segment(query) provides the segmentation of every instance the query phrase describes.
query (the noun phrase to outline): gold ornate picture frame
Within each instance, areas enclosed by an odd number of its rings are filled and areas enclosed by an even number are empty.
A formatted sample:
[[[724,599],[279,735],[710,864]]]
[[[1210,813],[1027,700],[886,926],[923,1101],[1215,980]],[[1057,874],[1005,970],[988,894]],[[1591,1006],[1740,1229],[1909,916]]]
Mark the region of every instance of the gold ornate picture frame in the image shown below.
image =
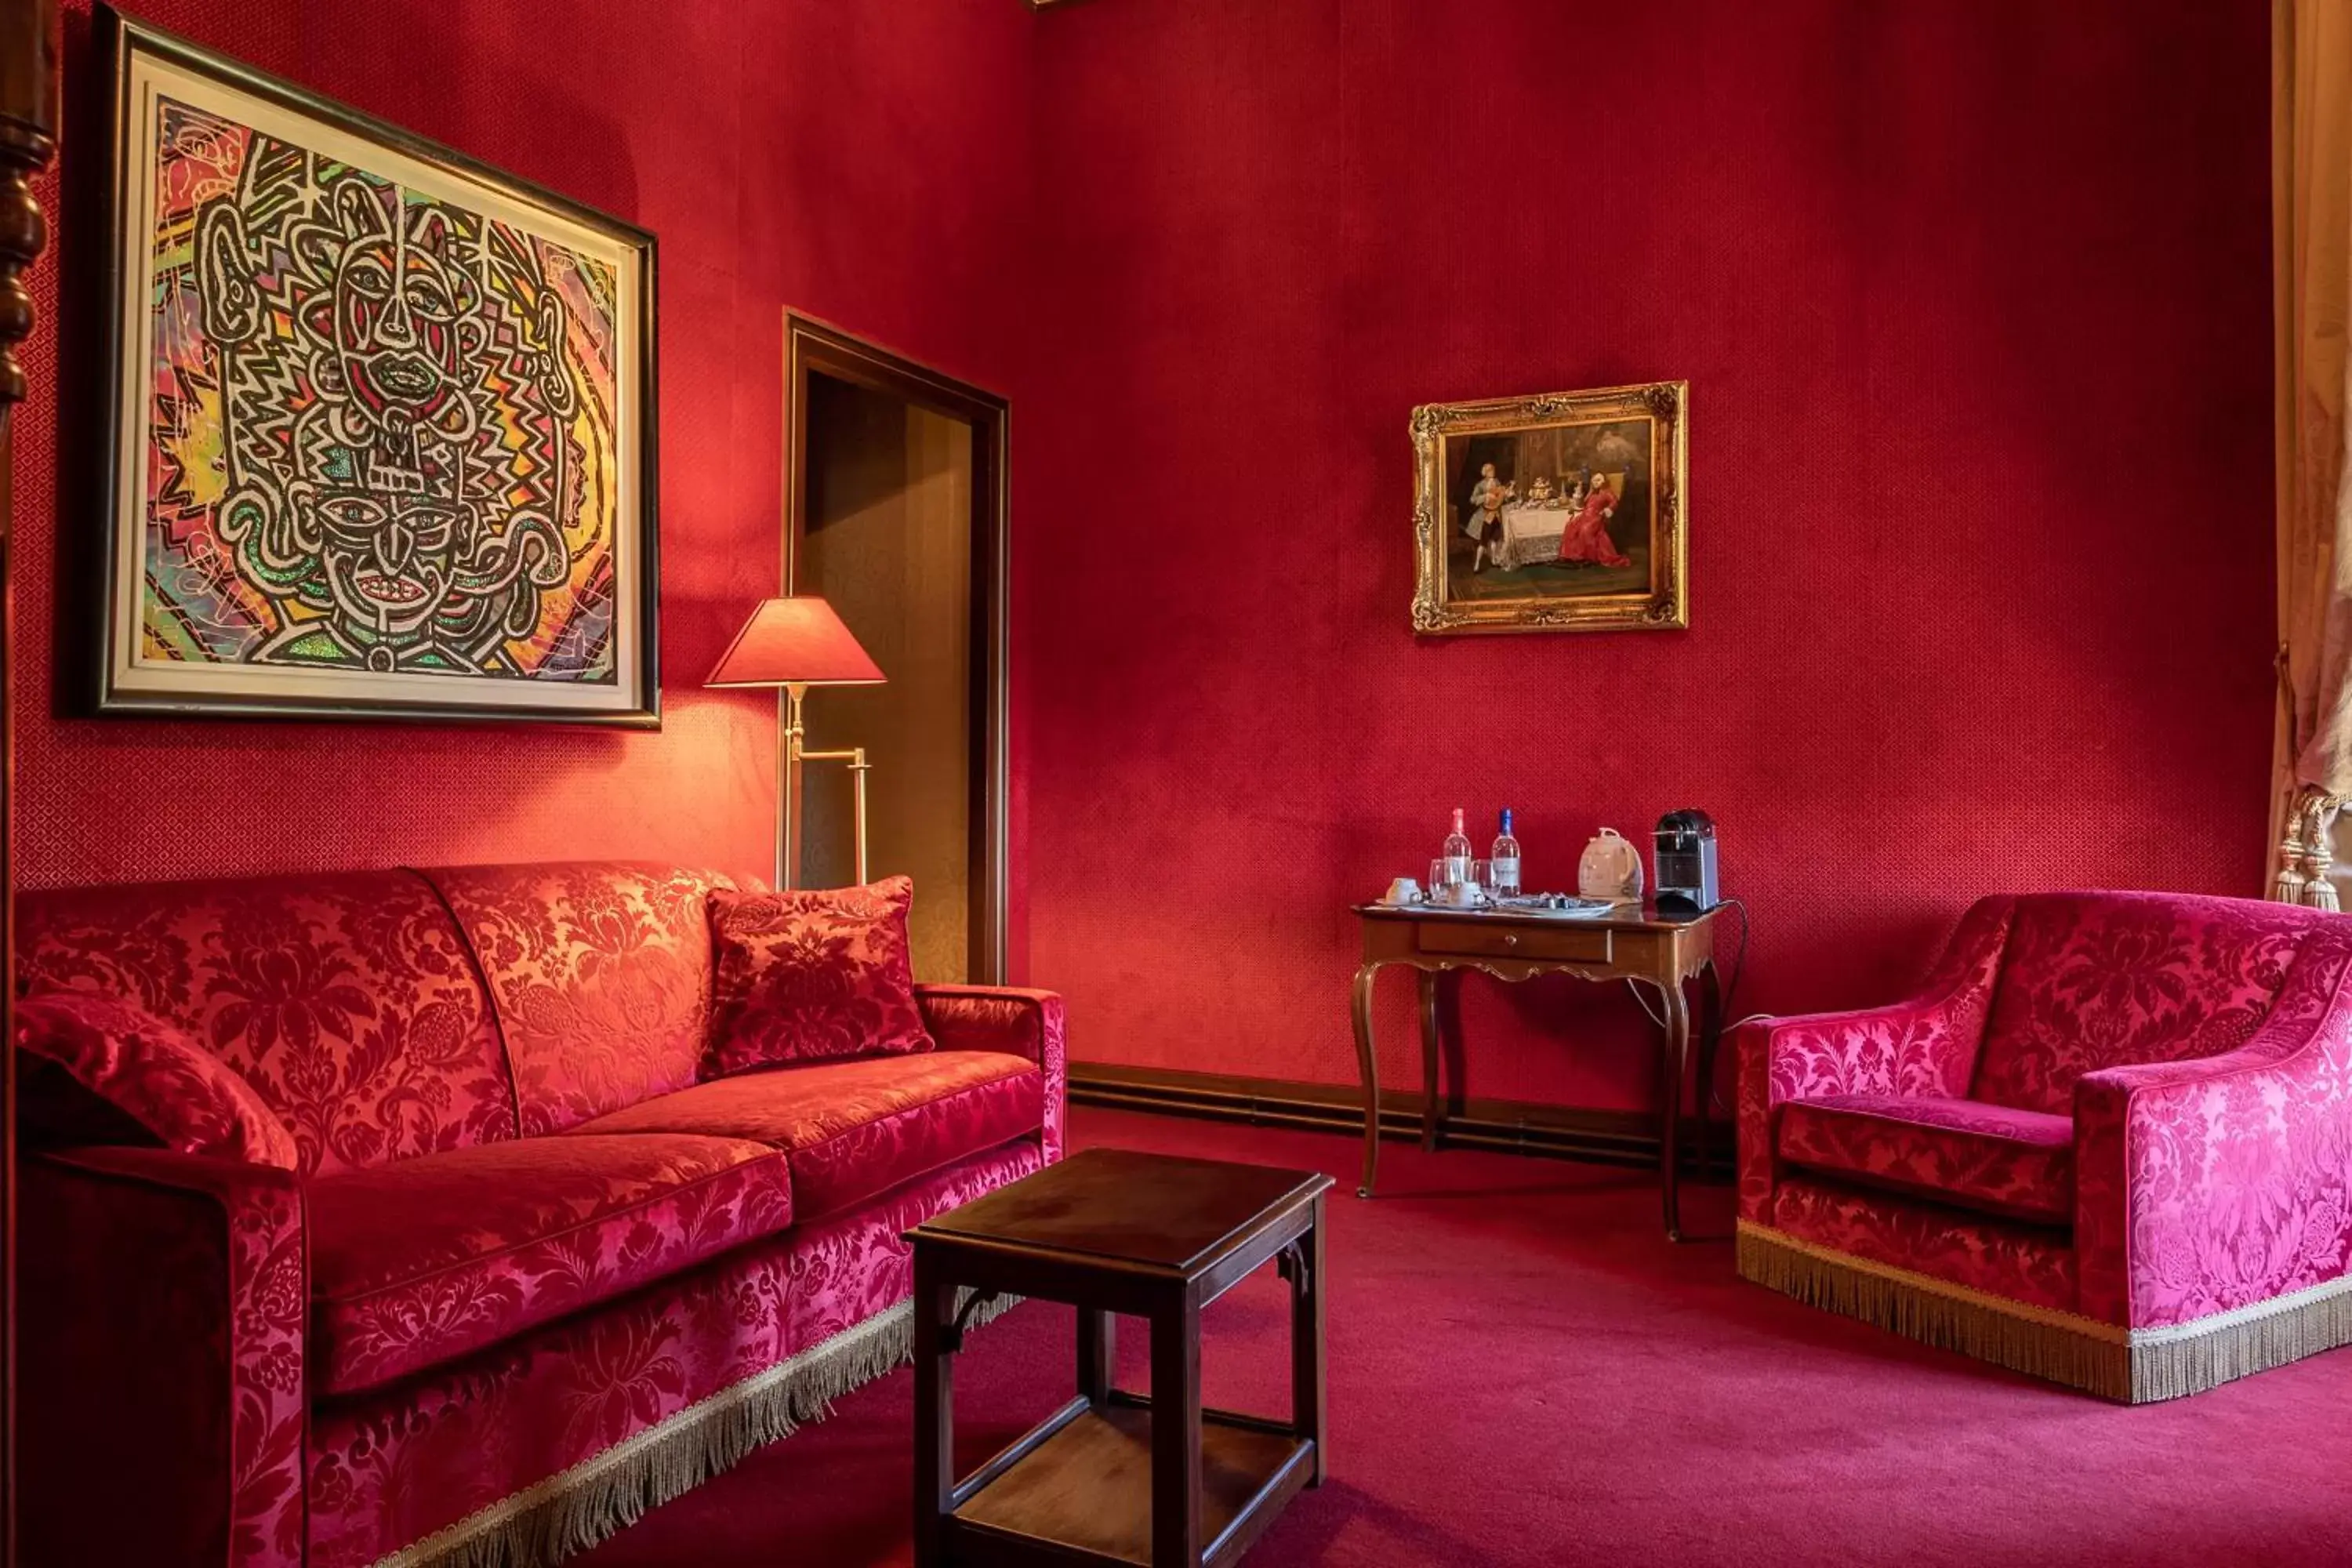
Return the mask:
[[[1423,635],[1687,627],[1687,382],[1672,381],[1597,390],[1419,406],[1410,419],[1415,455],[1417,578],[1412,627]]]

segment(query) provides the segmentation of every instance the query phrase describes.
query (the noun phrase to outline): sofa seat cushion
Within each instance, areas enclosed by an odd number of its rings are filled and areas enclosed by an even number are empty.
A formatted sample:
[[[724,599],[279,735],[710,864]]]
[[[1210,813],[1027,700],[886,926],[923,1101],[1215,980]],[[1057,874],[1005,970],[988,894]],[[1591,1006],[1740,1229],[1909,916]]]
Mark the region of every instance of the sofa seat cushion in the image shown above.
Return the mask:
[[[321,1393],[352,1394],[456,1358],[576,1310],[593,1306],[747,1242],[787,1229],[793,1218],[788,1170],[775,1150],[761,1142],[709,1137],[651,1134],[589,1140],[541,1137],[482,1145],[320,1179],[308,1186],[316,1354]]]
[[[949,1051],[827,1062],[743,1073],[653,1099],[573,1128],[566,1139],[662,1131],[752,1141],[784,1151],[791,1169],[796,1220],[805,1222],[840,1212],[908,1181],[1022,1136],[1042,1132],[1045,1082],[1035,1063],[1005,1052]]]
[[[1970,1209],[2057,1226],[2072,1225],[2074,1202],[2074,1125],[2070,1118],[1972,1100],[1891,1095],[1854,1094],[1792,1101],[1780,1107],[1779,1152],[1782,1160],[1860,1184],[1912,1194]]]

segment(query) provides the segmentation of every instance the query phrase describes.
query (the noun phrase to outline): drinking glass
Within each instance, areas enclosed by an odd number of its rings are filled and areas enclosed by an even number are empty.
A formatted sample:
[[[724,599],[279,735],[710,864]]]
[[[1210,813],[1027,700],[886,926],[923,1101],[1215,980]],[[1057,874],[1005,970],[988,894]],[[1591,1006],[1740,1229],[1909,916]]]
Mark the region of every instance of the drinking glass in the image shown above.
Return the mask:
[[[1447,892],[1454,880],[1449,876],[1449,861],[1441,856],[1431,860],[1427,879],[1423,885],[1432,902],[1446,901]]]

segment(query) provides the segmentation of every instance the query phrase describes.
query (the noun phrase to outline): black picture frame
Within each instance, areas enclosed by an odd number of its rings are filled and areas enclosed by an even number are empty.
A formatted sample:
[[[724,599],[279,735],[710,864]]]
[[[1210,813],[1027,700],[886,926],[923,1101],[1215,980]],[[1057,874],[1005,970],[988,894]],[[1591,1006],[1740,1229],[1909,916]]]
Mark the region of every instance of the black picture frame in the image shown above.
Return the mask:
[[[85,710],[105,717],[281,719],[503,724],[542,723],[653,730],[660,728],[656,304],[656,240],[648,231],[100,5],[94,9],[94,45],[108,94],[103,300],[92,313],[103,319],[101,437],[99,536],[84,552],[95,636]],[[136,296],[146,279],[130,267],[128,226],[145,214],[133,182],[152,176],[155,164],[134,89],[149,61],[382,152],[385,166],[346,161],[376,178],[397,180],[403,165],[481,190],[485,198],[596,237],[620,260],[612,319],[617,343],[614,379],[615,473],[611,539],[614,577],[624,576],[625,544],[637,582],[616,581],[613,597],[614,673],[611,698],[601,705],[577,696],[589,684],[467,674],[405,674],[394,681],[350,671],[357,686],[404,685],[401,693],[190,689],[191,677],[170,671],[178,688],[160,691],[136,675],[149,662],[125,657],[127,573],[145,573],[126,544],[141,539],[124,515],[134,505],[145,528],[145,491],[128,492],[126,441],[138,441],[146,458],[146,422],[131,429],[124,413],[131,396],[148,397],[152,366],[127,363],[144,342],[131,326],[152,303]],[[250,672],[256,665],[188,661],[195,669]],[[305,672],[305,684],[332,686],[345,671]],[[451,688],[446,699],[428,689],[440,681]]]

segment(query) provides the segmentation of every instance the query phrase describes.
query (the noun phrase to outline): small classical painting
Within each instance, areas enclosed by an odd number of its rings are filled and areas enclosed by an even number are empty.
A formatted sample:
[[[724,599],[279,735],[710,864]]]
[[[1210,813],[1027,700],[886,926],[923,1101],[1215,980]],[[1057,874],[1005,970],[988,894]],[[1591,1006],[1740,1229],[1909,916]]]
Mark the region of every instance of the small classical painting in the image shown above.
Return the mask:
[[[656,724],[651,236],[107,11],[101,18],[116,91],[111,384],[100,711],[530,720]]]
[[[1602,390],[1424,405],[1412,415],[1417,479],[1415,519],[1418,563],[1412,627],[1423,634],[1683,627],[1686,625],[1686,383],[1671,382]]]

